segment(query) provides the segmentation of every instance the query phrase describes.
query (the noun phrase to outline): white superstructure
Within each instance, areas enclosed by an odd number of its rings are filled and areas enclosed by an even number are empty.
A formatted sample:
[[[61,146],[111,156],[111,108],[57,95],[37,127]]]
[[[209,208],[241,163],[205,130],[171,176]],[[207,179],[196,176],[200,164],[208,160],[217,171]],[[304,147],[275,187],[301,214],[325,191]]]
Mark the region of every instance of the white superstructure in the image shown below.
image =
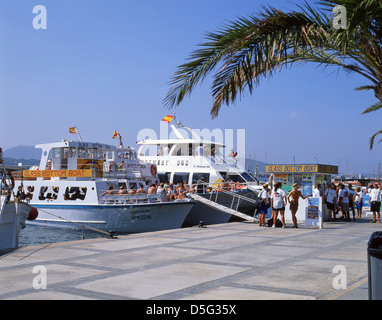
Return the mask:
[[[255,199],[261,188],[257,179],[240,166],[232,151],[227,158],[223,155],[225,146],[221,143],[214,141],[204,140],[199,137],[195,131],[182,125],[179,121],[177,125],[170,125],[176,137],[173,139],[147,139],[137,142],[139,146],[138,153],[138,159],[148,164],[157,166],[158,176],[161,182],[168,182],[174,184],[181,183],[186,184],[197,189],[198,194],[208,199],[211,192],[219,191],[219,189],[227,189],[234,192],[238,192],[251,199]],[[195,205],[187,219],[186,224],[195,224],[202,220],[211,224],[216,223],[228,222],[232,216],[206,207],[200,202]],[[239,207],[240,211],[253,214],[254,205],[250,202],[242,201]],[[223,193],[219,198],[218,203],[230,206],[233,198]],[[185,137],[178,128],[181,128],[188,131],[190,137]]]
[[[148,184],[152,184],[157,180],[156,166],[139,162],[134,148],[88,142],[64,140],[60,142],[36,145],[43,151],[39,166],[30,170],[23,171],[22,176],[16,182],[16,187],[21,186],[29,203],[39,209],[39,217],[32,223],[44,225],[75,228],[83,225],[101,230],[123,233],[132,233],[177,228],[181,227],[187,215],[193,206],[193,202],[188,200],[173,202],[163,202],[159,196],[142,193],[128,194],[132,190],[137,191],[141,185],[146,192]],[[120,195],[121,186],[125,193]]]

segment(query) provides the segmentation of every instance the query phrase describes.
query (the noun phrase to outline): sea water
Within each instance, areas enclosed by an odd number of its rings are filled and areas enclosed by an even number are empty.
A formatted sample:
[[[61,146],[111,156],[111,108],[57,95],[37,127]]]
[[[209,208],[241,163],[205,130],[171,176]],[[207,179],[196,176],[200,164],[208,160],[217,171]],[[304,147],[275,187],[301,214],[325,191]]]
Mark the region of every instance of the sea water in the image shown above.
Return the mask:
[[[42,226],[30,225],[27,224],[26,228],[22,229],[20,233],[19,240],[19,247],[23,247],[33,245],[53,243],[79,240],[106,237],[106,235],[101,233],[90,230],[85,230],[73,228],[58,228]]]

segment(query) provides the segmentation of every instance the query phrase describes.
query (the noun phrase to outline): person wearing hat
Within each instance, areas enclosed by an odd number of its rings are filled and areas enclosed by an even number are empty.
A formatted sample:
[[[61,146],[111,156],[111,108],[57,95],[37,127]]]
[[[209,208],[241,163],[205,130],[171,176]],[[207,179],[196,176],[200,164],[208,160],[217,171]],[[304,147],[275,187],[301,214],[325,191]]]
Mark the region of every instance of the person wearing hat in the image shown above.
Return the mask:
[[[307,196],[303,196],[301,192],[298,189],[299,185],[296,183],[293,184],[293,189],[289,194],[287,198],[287,199],[290,204],[290,210],[292,214],[293,226],[294,224],[293,228],[298,228],[297,220],[296,217],[296,213],[298,209],[299,202],[299,198],[305,199],[309,197]],[[292,197],[292,200],[290,200],[290,197]]]
[[[264,184],[263,185],[263,189],[260,193],[259,196],[259,200],[262,201],[262,204],[259,210],[259,227],[266,226],[265,221],[265,216],[268,210],[269,199],[268,190],[268,184],[266,183]]]

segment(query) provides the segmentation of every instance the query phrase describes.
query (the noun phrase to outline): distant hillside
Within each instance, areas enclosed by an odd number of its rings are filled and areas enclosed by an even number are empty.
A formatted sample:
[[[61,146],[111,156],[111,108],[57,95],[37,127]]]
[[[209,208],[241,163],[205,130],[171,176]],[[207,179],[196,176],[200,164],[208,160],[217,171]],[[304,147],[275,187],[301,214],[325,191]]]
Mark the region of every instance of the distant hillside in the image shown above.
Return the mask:
[[[29,160],[30,159],[40,160],[41,156],[41,149],[36,149],[35,147],[29,146],[16,146],[18,147],[14,147],[7,150],[3,150],[3,156],[4,158],[23,159]]]

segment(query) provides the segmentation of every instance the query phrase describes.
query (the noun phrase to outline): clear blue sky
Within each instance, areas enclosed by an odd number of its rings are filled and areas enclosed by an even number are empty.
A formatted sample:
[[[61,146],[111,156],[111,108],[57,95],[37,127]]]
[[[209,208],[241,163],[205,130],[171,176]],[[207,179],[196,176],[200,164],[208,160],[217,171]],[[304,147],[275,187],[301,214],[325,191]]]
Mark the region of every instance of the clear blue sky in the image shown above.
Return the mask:
[[[138,131],[149,127],[159,132],[160,119],[173,112],[163,108],[162,101],[168,89],[168,83],[174,71],[202,41],[205,33],[216,30],[228,21],[258,11],[262,5],[269,4],[281,9],[296,9],[295,4],[303,1],[209,0],[186,1],[182,0],[143,1],[97,0],[0,0],[0,118],[0,146],[5,150],[18,145],[30,145],[75,138],[67,132],[69,127],[78,125],[84,140],[116,144],[111,138],[115,129],[123,135],[125,143],[135,146]],[[315,163],[317,157],[319,162],[340,165],[340,171],[346,172],[346,161],[349,165],[349,172],[376,172],[381,156],[382,144],[377,144],[372,152],[367,149],[370,135],[382,128],[379,112],[361,116],[361,111],[377,101],[371,92],[354,92],[355,87],[368,84],[366,80],[356,75],[349,76],[335,70],[322,70],[311,63],[282,72],[260,84],[252,96],[247,96],[230,107],[223,106],[217,119],[212,120],[209,114],[212,102],[209,92],[210,82],[206,81],[176,111],[177,119],[194,128],[246,129],[246,153],[259,160],[275,163],[293,163],[294,156],[297,163]],[[47,8],[47,30],[36,30],[32,27],[33,7],[40,4]]]

